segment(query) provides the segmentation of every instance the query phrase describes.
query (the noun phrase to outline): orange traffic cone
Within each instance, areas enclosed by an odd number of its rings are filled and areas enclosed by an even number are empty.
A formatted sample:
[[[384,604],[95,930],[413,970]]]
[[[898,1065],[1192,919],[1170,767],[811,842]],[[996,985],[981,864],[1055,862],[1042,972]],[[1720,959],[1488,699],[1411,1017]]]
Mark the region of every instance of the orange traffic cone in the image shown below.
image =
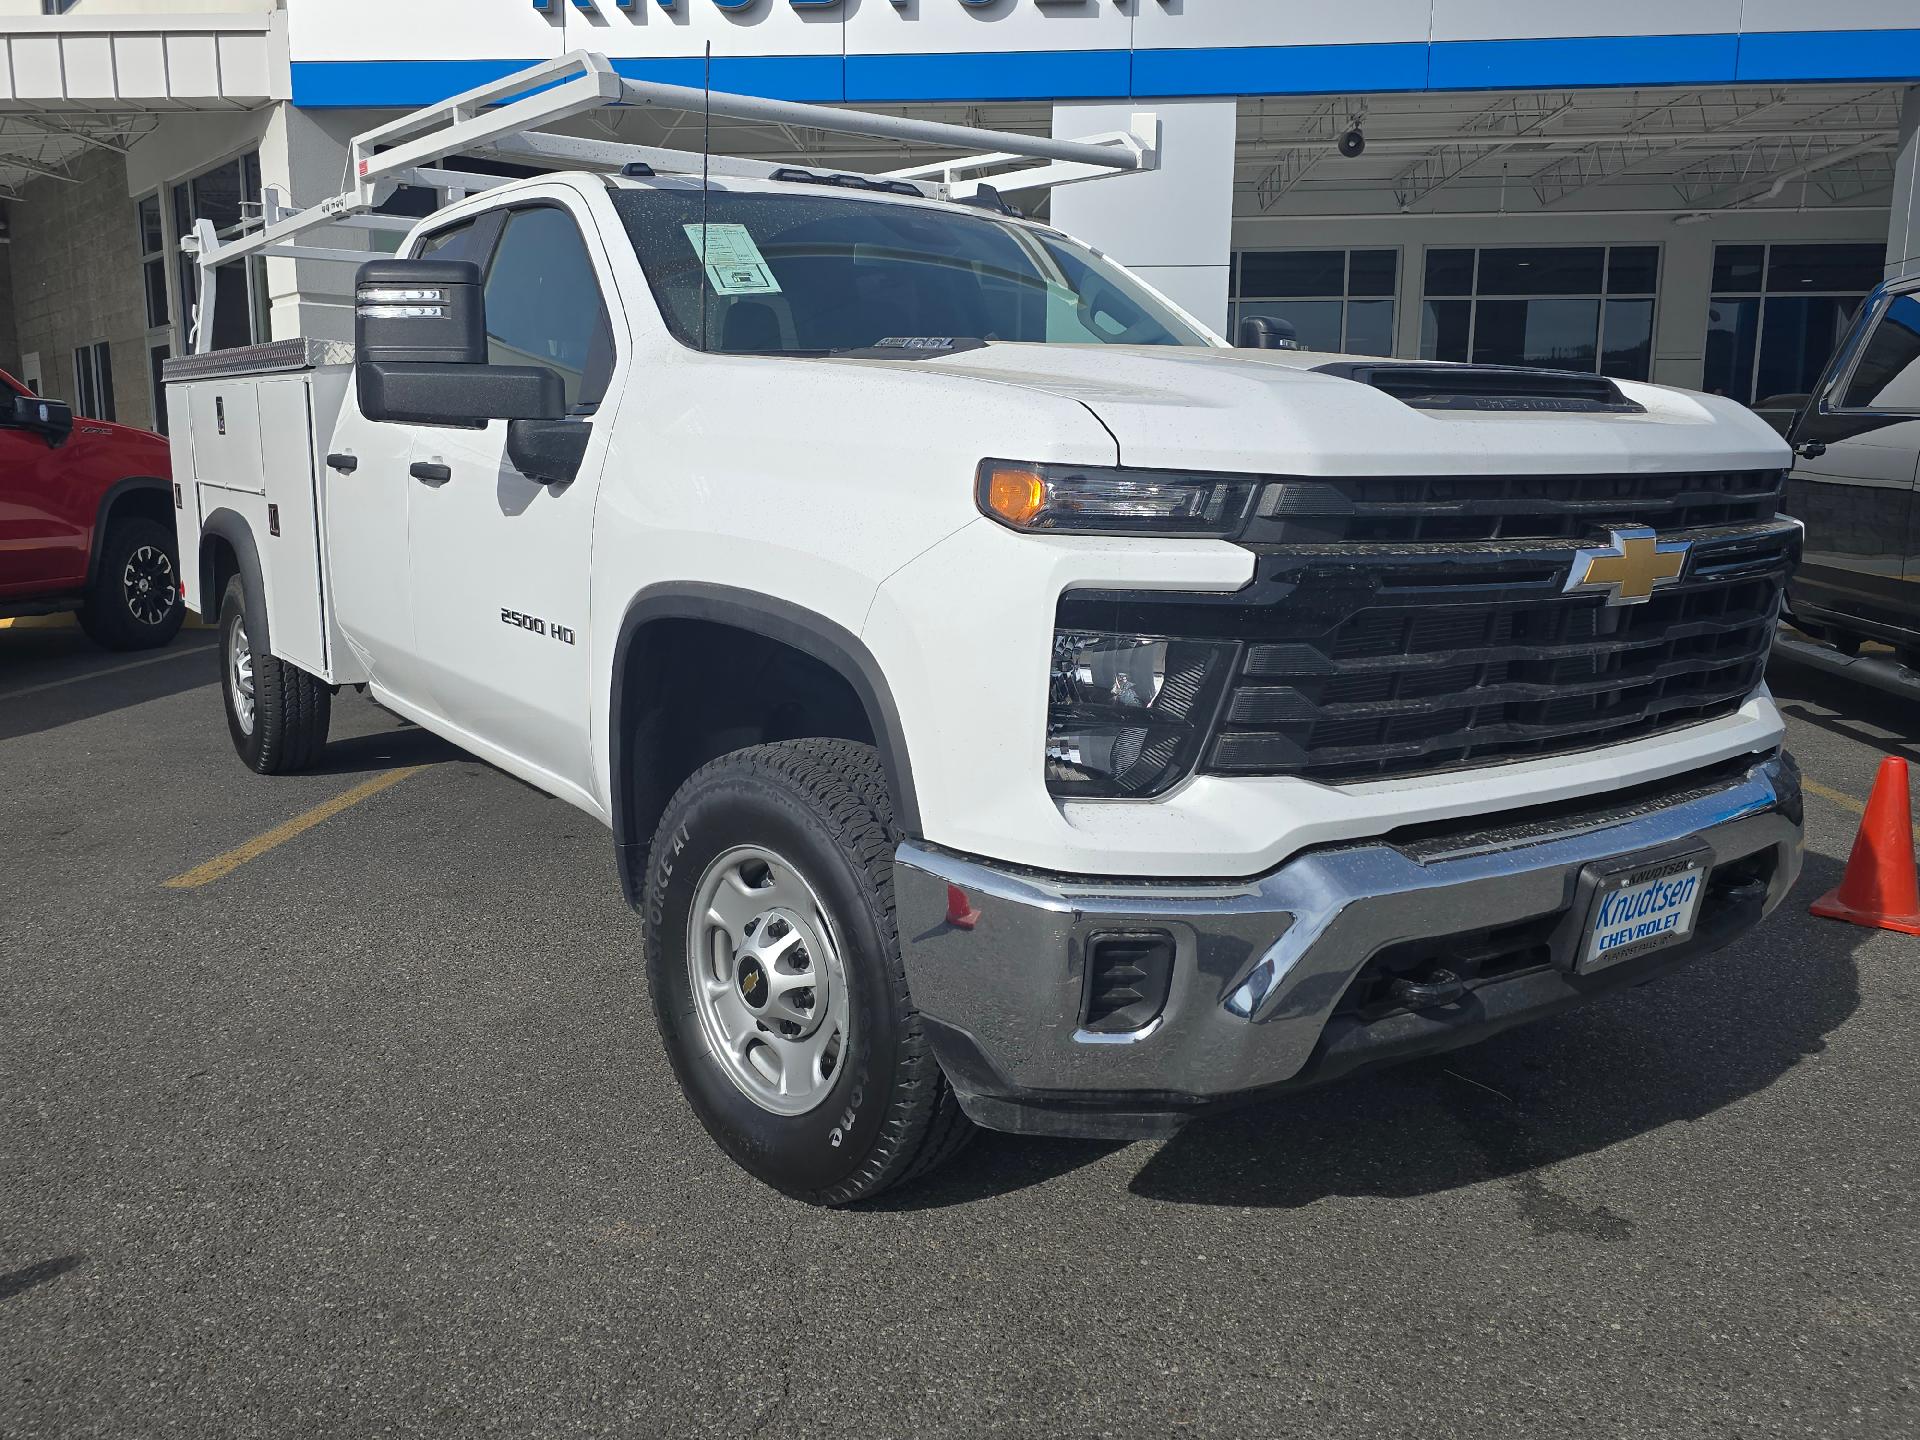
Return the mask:
[[[1840,886],[1812,904],[1811,914],[1864,926],[1920,935],[1920,880],[1916,877],[1907,761],[1890,756],[1883,760]]]

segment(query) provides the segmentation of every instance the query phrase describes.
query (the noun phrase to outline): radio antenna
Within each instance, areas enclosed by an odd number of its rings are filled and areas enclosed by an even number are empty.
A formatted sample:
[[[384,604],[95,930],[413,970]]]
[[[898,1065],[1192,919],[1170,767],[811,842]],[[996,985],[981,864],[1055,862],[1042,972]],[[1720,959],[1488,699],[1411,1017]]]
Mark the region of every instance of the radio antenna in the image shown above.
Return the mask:
[[[708,263],[709,211],[709,165],[711,142],[711,75],[712,43],[709,39],[705,44],[703,75],[704,106],[702,152],[700,286],[700,349],[704,354],[709,348],[708,294],[711,284],[711,274]]]

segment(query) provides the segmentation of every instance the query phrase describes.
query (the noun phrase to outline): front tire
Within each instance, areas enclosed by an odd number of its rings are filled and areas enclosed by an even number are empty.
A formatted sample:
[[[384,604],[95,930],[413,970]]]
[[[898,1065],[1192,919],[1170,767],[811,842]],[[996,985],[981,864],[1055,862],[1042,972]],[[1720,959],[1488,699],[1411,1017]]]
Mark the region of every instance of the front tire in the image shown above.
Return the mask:
[[[263,605],[249,597],[241,578],[231,578],[222,600],[219,625],[223,699],[234,749],[249,768],[260,774],[285,774],[310,767],[323,751],[330,722],[331,691],[323,681],[270,655]]]
[[[84,632],[99,645],[112,650],[137,650],[165,646],[179,632],[185,616],[179,587],[176,537],[172,529],[150,519],[134,517],[112,521],[104,535],[95,574],[78,617]]]
[[[658,1026],[680,1085],[709,1134],[743,1170],[788,1195],[818,1205],[848,1205],[925,1173],[958,1151],[971,1134],[911,1005],[895,930],[891,867],[896,840],[884,774],[874,748],[848,741],[813,739],[754,747],[715,760],[690,778],[669,803],[651,849],[646,900],[646,965]]]

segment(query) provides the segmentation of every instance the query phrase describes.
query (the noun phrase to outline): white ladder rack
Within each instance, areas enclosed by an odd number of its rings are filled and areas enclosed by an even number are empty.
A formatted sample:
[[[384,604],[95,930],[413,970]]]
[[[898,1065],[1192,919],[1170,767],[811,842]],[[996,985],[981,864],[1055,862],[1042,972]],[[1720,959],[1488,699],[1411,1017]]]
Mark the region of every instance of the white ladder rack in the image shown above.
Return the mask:
[[[796,169],[820,170],[801,161],[778,163],[542,132],[540,127],[607,106],[654,107],[975,153],[868,177],[908,185],[930,199],[970,199],[984,184],[1011,193],[1158,168],[1160,123],[1153,113],[1133,114],[1130,130],[1064,140],[632,79],[621,76],[602,53],[576,51],[418,110],[354,137],[349,148],[353,187],[307,208],[287,208],[271,186],[263,193],[259,225],[222,241],[208,220],[199,220],[181,248],[195,257],[201,276],[191,347],[197,354],[211,351],[216,267],[254,255],[361,263],[370,252],[292,243],[304,231],[328,224],[391,232],[411,230],[416,220],[373,213],[397,184],[419,185],[459,196],[510,182],[503,177],[449,167],[441,162],[462,155],[489,155],[561,169],[616,172],[629,165],[647,166],[655,173],[765,178]]]

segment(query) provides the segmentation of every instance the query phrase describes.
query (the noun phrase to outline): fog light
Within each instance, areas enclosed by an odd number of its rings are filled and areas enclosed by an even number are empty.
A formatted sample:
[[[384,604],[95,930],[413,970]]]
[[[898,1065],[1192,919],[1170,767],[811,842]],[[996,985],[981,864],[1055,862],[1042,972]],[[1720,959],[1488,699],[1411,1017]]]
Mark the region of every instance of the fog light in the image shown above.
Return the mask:
[[[1165,791],[1190,772],[1226,676],[1232,647],[1209,642],[1156,637],[1056,632],[1045,759],[1049,788],[1062,797],[1150,797]]]

